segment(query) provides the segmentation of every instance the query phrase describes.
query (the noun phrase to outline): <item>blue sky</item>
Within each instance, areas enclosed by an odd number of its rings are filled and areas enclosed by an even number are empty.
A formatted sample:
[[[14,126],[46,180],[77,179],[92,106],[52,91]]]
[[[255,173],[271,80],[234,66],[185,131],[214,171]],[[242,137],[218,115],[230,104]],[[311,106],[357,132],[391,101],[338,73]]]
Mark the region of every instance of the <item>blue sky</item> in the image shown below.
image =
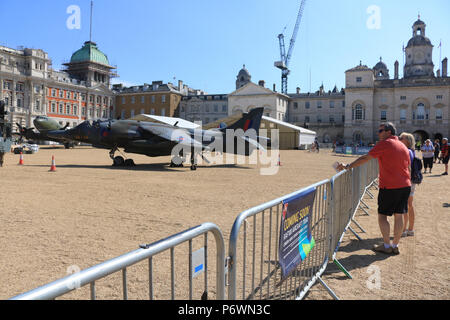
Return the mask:
[[[191,87],[204,90],[209,93],[229,93],[235,90],[235,82],[237,74],[244,63],[252,76],[252,81],[265,80],[267,87],[281,89],[281,72],[272,65],[280,58],[278,34],[284,31],[286,47],[288,49],[301,0],[174,0],[170,1],[140,0],[117,1],[113,0],[94,0],[93,40],[108,57],[111,64],[116,66],[120,78],[114,81],[129,84],[139,84],[159,80],[176,83],[179,79]],[[337,85],[339,89],[345,85],[345,71],[359,64],[359,60],[372,68],[382,56],[393,78],[395,60],[403,65],[402,48],[412,36],[412,25],[417,19],[419,13],[427,25],[426,35],[434,44],[433,61],[437,71],[440,52],[438,45],[442,39],[442,59],[450,56],[450,0],[308,0],[300,27],[290,64],[291,73],[288,80],[288,91],[293,94],[298,86],[303,91],[316,91],[323,82],[326,91]],[[54,68],[58,69],[89,37],[89,24],[90,0],[35,0],[13,1],[0,0],[0,18],[2,29],[0,44],[14,48],[18,46],[40,48],[49,53]],[[80,29],[69,29],[66,24],[71,15],[66,12],[70,5],[77,5],[81,9]],[[379,8],[379,16],[367,10],[372,6]]]

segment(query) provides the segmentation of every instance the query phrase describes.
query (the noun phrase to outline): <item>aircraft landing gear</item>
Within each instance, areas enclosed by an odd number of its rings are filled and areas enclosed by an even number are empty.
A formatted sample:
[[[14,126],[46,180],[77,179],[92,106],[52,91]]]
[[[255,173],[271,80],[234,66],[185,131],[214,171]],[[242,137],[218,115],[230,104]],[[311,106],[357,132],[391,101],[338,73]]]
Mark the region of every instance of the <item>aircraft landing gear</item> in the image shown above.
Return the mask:
[[[190,166],[191,171],[193,171],[197,170],[197,166],[195,153],[193,151],[191,154],[191,168]]]
[[[111,159],[113,160],[113,164],[112,165],[116,167],[118,166],[122,166],[131,167],[135,166],[133,159],[126,159],[126,160],[121,156],[114,156],[115,152],[119,149],[115,148],[111,150],[109,154]]]
[[[170,166],[171,167],[184,167],[183,163],[185,160],[185,158],[178,156],[174,156],[171,161]]]
[[[125,161],[123,157],[119,156],[113,158],[113,166],[123,166],[125,163]]]

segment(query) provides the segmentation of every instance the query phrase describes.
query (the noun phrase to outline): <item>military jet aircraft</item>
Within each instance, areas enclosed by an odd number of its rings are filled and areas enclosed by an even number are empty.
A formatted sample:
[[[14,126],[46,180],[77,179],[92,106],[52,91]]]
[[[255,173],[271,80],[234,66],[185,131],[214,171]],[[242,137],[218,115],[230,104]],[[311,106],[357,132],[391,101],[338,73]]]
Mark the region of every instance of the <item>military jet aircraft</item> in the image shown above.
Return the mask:
[[[57,134],[64,131],[68,128],[69,124],[63,127],[54,119],[44,116],[38,116],[33,121],[34,125],[39,132],[34,132],[34,128],[26,128],[17,123],[16,124],[19,129],[20,142],[24,137],[28,140],[39,141],[52,141],[64,144],[65,148],[75,147],[73,141],[62,137],[60,138],[53,138],[49,136],[49,133],[55,133]]]
[[[205,151],[215,151],[245,155],[250,155],[255,149],[264,149],[258,142],[259,128],[264,108],[257,108],[245,114],[234,123],[224,128],[210,129],[205,130],[179,127],[178,122],[171,125],[138,120],[110,120],[86,121],[72,129],[56,132],[47,132],[52,139],[67,139],[90,144],[94,147],[108,149],[110,150],[110,156],[113,161],[113,166],[130,166],[134,165],[133,159],[124,160],[123,156],[115,156],[115,152],[122,148],[127,153],[133,153],[146,155],[152,157],[174,155],[171,162],[170,166],[182,166],[186,152],[191,154],[191,170],[196,170],[197,166],[196,158],[199,154],[206,161],[202,154]],[[179,147],[179,151],[173,152],[175,147]]]

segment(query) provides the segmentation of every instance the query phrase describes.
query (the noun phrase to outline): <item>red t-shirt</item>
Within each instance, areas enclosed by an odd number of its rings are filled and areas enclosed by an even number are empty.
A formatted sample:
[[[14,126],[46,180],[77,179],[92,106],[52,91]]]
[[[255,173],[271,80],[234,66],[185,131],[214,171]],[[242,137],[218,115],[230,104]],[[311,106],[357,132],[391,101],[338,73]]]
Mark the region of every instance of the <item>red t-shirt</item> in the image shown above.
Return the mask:
[[[410,173],[409,169],[410,163],[410,156],[407,147],[399,140],[397,136],[391,136],[385,140],[379,141],[373,149],[369,153],[370,156],[378,159],[379,165],[379,188],[396,189],[411,186]]]

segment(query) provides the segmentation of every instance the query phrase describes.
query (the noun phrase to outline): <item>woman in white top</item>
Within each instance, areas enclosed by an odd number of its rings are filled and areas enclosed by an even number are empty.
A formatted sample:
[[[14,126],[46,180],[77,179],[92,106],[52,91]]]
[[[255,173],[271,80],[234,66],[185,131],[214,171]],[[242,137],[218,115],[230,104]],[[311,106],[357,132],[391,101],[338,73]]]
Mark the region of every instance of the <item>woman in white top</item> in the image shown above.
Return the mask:
[[[429,172],[430,174],[433,166],[434,148],[434,147],[430,139],[427,139],[425,143],[421,148],[423,160],[424,168],[424,173],[426,173],[427,166],[429,168]]]
[[[408,213],[403,215],[404,223],[402,237],[414,236],[414,232],[415,212],[413,204],[413,199],[416,187],[416,184],[412,183],[411,187],[411,191],[410,195],[408,199]],[[410,159],[414,158],[415,156],[414,148],[415,144],[415,139],[413,135],[409,133],[404,132],[399,136],[399,140],[409,149]]]

